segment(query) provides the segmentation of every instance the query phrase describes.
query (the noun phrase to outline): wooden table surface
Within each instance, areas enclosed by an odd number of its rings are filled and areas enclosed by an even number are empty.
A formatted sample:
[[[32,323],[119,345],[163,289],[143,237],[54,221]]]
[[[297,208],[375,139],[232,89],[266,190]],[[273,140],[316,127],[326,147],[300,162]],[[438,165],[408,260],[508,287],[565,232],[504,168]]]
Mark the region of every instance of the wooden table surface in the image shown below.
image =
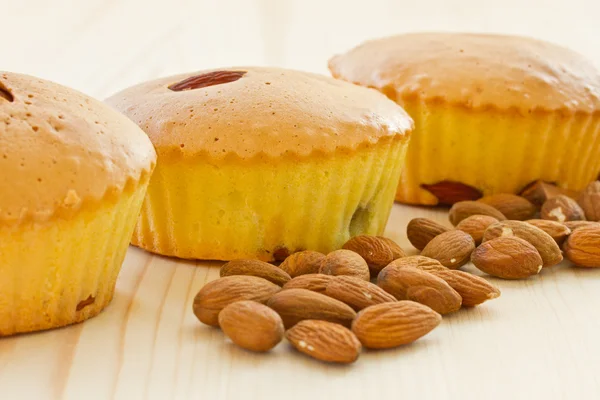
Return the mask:
[[[502,290],[502,296],[495,301],[445,317],[440,327],[415,344],[392,350],[364,353],[355,365],[342,367],[319,363],[295,352],[284,342],[268,355],[251,354],[234,346],[217,330],[201,325],[190,311],[193,297],[205,283],[217,277],[219,263],[182,261],[154,256],[132,247],[125,260],[114,301],[101,315],[85,323],[58,330],[0,339],[0,399],[10,399],[311,399],[600,399],[600,317],[600,270],[575,269],[564,263],[528,280],[515,282],[492,279]],[[0,0],[1,27],[4,39],[0,69],[23,72],[54,80],[101,98],[134,83],[166,74],[212,67],[235,65],[275,65],[325,73],[327,58],[368,38],[415,30],[455,30],[505,32],[535,36],[572,47],[600,63],[598,47],[600,6],[596,0],[415,1],[371,0],[364,2],[315,0],[154,1],[150,0]],[[418,216],[428,216],[447,223],[446,211],[394,205],[386,234],[411,250],[404,234],[407,221]]]

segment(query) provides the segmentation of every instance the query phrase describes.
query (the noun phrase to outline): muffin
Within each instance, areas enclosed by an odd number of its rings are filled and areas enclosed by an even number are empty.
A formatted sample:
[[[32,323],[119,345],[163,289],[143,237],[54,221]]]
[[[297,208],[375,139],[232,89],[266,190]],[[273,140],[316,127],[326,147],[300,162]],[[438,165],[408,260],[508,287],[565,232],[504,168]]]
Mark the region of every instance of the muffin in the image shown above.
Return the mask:
[[[384,229],[392,204],[412,124],[410,117],[397,105],[378,92],[324,76],[282,69],[241,67],[192,73],[164,78],[134,86],[111,97],[108,102],[127,115],[146,131],[158,152],[158,161],[133,238],[133,244],[155,253],[183,258],[224,260],[252,258],[268,261],[281,259],[293,252],[307,249],[325,252],[338,248],[352,235],[381,233]]]
[[[374,40],[330,60],[329,67],[334,77],[377,89],[405,108],[415,121],[415,131],[409,146],[396,200],[406,203],[432,205],[473,199],[496,193],[518,193],[532,181],[539,180],[553,182],[566,189],[580,190],[597,177],[600,170],[600,75],[591,63],[573,51],[538,40],[513,36],[449,33],[415,33]]]
[[[71,89],[41,79],[9,72],[0,72],[0,336],[52,328],[79,322],[96,315],[109,303],[113,295],[116,280],[134,228],[156,158],[152,145],[145,134],[132,122],[106,105]]]

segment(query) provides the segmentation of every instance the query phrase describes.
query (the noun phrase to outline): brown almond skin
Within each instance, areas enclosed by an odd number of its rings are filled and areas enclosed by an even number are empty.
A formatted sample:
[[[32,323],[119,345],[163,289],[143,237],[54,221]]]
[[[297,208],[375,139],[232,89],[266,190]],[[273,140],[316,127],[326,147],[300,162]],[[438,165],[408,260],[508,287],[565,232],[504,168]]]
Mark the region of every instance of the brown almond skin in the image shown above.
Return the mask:
[[[559,187],[551,183],[538,180],[525,186],[525,187],[519,194],[528,200],[537,207],[539,208],[549,199],[560,195],[564,195],[576,199],[578,194],[577,192]]]
[[[437,260],[444,266],[452,269],[456,269],[467,263],[473,250],[475,249],[475,243],[473,239],[469,234],[459,230],[452,230],[439,235],[429,242],[427,246],[423,250],[421,254],[423,256],[433,258]]]
[[[523,239],[512,236],[507,237],[500,237],[483,243],[472,253],[471,260],[476,267],[487,274],[506,279],[523,279],[537,274],[541,270],[543,261],[540,255],[533,245]]]
[[[463,220],[473,215],[486,215],[491,216],[500,221],[507,219],[500,211],[493,207],[484,203],[477,201],[462,201],[453,205],[449,211],[449,221],[455,226]]]
[[[411,343],[425,335],[438,326],[442,319],[441,315],[428,307],[413,301],[404,300],[393,303],[383,303],[366,308],[359,313],[352,324],[352,330],[356,336],[365,347],[373,349],[383,349],[396,347]]]
[[[222,277],[236,275],[245,275],[261,277],[274,283],[280,286],[282,286],[291,279],[290,275],[278,267],[268,263],[259,260],[247,259],[238,259],[236,260],[232,260],[223,265],[220,270],[220,276]]]
[[[253,301],[239,301],[228,305],[220,312],[218,317],[219,325],[223,332],[237,345],[248,350],[258,352],[265,352],[270,350],[278,344],[283,338],[284,332],[284,328],[282,320],[276,312],[270,308],[260,303]]]
[[[367,281],[370,281],[370,270],[366,261],[358,254],[349,250],[342,249],[331,252],[322,260],[319,272],[322,274],[338,276],[339,275],[346,275],[355,276]]]
[[[484,215],[473,215],[466,218],[457,224],[456,229],[461,230],[469,234],[473,239],[478,246],[482,241],[485,230],[492,224],[499,221],[495,218],[490,216]]]
[[[539,219],[531,219],[531,220],[524,221],[544,231],[550,235],[555,241],[560,248],[567,237],[572,231],[564,224],[555,221]]]
[[[563,260],[562,251],[551,236],[542,230],[528,223],[521,221],[512,221],[508,220],[493,224],[485,231],[484,235],[483,242],[503,236],[515,236],[525,240],[532,244],[539,253],[543,261],[543,266],[547,267],[555,265]]]
[[[592,268],[596,267],[600,267],[600,226],[589,226],[574,230],[570,236],[566,240],[564,247],[566,257],[574,264],[581,267],[588,267]]]
[[[491,206],[499,210],[508,220],[524,220],[532,218],[537,212],[537,207],[524,197],[513,194],[502,193],[482,197],[478,201]]]
[[[414,218],[407,224],[407,237],[413,246],[419,250],[423,250],[428,243],[435,237],[442,233],[449,231],[450,229],[428,218]]]
[[[340,301],[319,293],[305,289],[286,289],[272,296],[268,301],[267,305],[276,311],[281,317],[287,330],[302,320],[311,319],[324,320],[340,324],[349,327],[356,313],[351,307]]]
[[[358,358],[362,348],[361,343],[351,330],[341,325],[321,320],[305,320],[300,322],[286,332],[285,336],[297,350],[309,356],[322,361],[329,362],[342,363],[346,364],[355,362]]]
[[[396,298],[378,286],[374,284],[352,276],[338,276],[333,278],[327,286],[324,294],[343,302],[358,311],[370,306],[386,302],[395,302]]]
[[[578,200],[579,204],[584,211],[587,220],[592,221],[600,221],[600,181],[594,181],[589,184],[582,192]]]
[[[320,293],[325,293],[326,288],[329,283],[335,278],[331,275],[319,274],[306,274],[294,278],[285,284],[283,287],[284,290],[291,289],[305,289],[313,291]]]
[[[376,274],[388,264],[395,259],[398,254],[393,251],[388,241],[376,236],[364,235],[358,235],[347,241],[341,248],[352,251],[360,255],[367,263],[372,274]],[[397,247],[396,251],[400,247],[396,245]],[[401,257],[405,255],[403,252]]]
[[[253,276],[235,275],[221,278],[210,282],[203,287],[195,297],[193,304],[193,312],[201,322],[213,326],[218,326],[218,316],[221,310],[231,303],[244,300],[252,300],[262,303],[266,303],[273,295],[281,290],[281,287],[263,278]]]
[[[290,275],[291,279],[301,275],[318,273],[321,263],[325,256],[323,253],[307,250],[294,253],[288,257],[280,264],[279,268],[280,268]]]
[[[410,256],[399,259],[392,262],[387,266],[404,267],[412,267],[427,271],[429,272],[435,270],[448,270],[448,268],[443,266],[439,261],[432,258],[427,257],[419,255],[413,255],[415,256]]]
[[[541,215],[542,219],[553,220],[563,223],[569,221],[586,220],[584,211],[583,210],[576,201],[564,195],[558,195],[547,200],[543,205],[541,211]]]
[[[382,236],[377,236],[379,239],[386,243],[392,252],[392,260],[395,260],[399,258],[407,256],[406,255],[406,254],[402,248],[393,240],[389,238]]]
[[[387,292],[391,294],[399,300],[410,300],[418,302],[431,308],[441,314],[447,314],[456,311],[461,307],[462,299],[460,295],[442,279],[426,271],[411,267],[406,267],[400,268],[393,266],[388,266],[381,271],[377,279],[377,284]]]
[[[482,197],[482,192],[478,189],[472,186],[460,182],[452,181],[442,181],[431,184],[421,184],[422,188],[428,191],[436,197],[438,201],[437,205],[451,205],[461,201],[478,199]]]
[[[571,232],[584,227],[595,226],[600,226],[600,222],[590,221],[568,221],[564,222],[564,225],[571,230]]]

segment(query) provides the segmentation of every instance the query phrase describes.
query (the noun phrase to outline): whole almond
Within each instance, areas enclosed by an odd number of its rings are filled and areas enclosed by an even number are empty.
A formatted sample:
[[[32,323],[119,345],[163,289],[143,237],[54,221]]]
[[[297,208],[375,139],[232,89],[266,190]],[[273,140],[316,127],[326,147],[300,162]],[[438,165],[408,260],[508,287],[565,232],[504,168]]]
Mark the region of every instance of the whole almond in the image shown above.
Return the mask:
[[[539,180],[529,183],[520,193],[520,195],[528,200],[538,208],[542,206],[548,199],[561,195],[565,195],[576,199],[578,194],[577,192],[559,187],[551,183],[545,182]]]
[[[358,359],[362,346],[360,342],[353,332],[341,325],[327,321],[317,320],[305,320],[300,322],[290,329],[285,333],[286,337],[297,350],[314,358],[323,361],[341,363],[352,363]]]
[[[595,226],[600,226],[600,222],[590,221],[567,221],[563,224],[568,228],[572,231],[572,232],[576,230],[584,227]]]
[[[438,201],[437,205],[451,205],[457,202],[467,200],[475,200],[482,197],[482,192],[478,189],[472,186],[460,182],[452,181],[441,181],[431,184],[421,184],[422,188],[428,191],[436,197]]]
[[[428,218],[414,218],[407,224],[407,237],[413,246],[419,250],[421,250],[435,237],[442,233],[449,231],[450,229]]]
[[[324,294],[343,302],[357,311],[361,310],[369,306],[386,302],[395,302],[396,298],[378,286],[370,282],[365,281],[359,278],[351,276],[338,276],[333,278],[327,286]]]
[[[219,325],[223,332],[237,345],[245,349],[258,352],[264,352],[269,350],[276,346],[282,339],[284,334],[284,328],[283,323],[279,315],[272,309],[260,303],[253,301],[239,301],[228,305],[220,312],[218,317]]]
[[[244,300],[252,300],[262,303],[266,303],[273,295],[281,290],[281,287],[265,279],[253,276],[236,275],[220,278],[210,282],[203,287],[194,298],[193,309],[194,313],[200,321],[208,325],[214,326],[218,326],[218,316],[221,310],[231,303]]]
[[[582,192],[578,200],[579,204],[584,211],[587,220],[594,221],[600,221],[600,181],[594,181],[589,184]]]
[[[482,198],[477,201],[484,203],[493,207],[500,211],[508,220],[524,220],[532,218],[537,212],[537,207],[524,197],[513,194],[504,193],[500,193],[482,197]]]
[[[392,252],[392,256],[393,260],[403,257],[407,256],[406,255],[403,249],[393,240],[389,238],[382,236],[377,236],[380,240],[384,241],[389,247]]]
[[[363,235],[358,235],[347,241],[341,248],[352,251],[360,255],[367,263],[372,274],[376,274],[388,264],[395,259],[398,254],[397,250],[400,249],[398,245],[393,250],[388,241],[377,236]],[[404,256],[406,254],[402,254],[400,257]]]
[[[228,262],[221,267],[220,272],[221,277],[237,275],[244,275],[260,277],[281,286],[283,285],[291,279],[290,275],[278,267],[262,261],[250,259],[236,259]]]
[[[473,239],[477,245],[481,243],[485,230],[492,224],[499,221],[495,218],[490,216],[484,215],[473,215],[466,218],[457,224],[456,229],[460,230],[469,234]]]
[[[325,293],[326,287],[333,279],[335,277],[331,275],[319,274],[306,274],[294,278],[287,282],[283,287],[283,289],[305,289],[313,291],[320,293]]]
[[[437,260],[444,266],[449,268],[456,269],[468,262],[471,254],[475,247],[475,243],[473,239],[469,234],[459,230],[454,230],[440,234],[428,243],[421,253],[422,256],[433,258]]]
[[[541,229],[550,235],[555,241],[559,247],[563,244],[565,239],[572,231],[564,224],[555,221],[539,219],[532,219],[525,221],[528,223]]]
[[[293,278],[301,275],[318,273],[319,271],[320,265],[325,255],[319,252],[307,250],[294,253],[289,256],[281,263],[279,267],[286,272]]]
[[[533,245],[540,255],[543,261],[543,266],[547,267],[558,264],[563,258],[561,250],[552,237],[542,230],[528,223],[520,221],[512,221],[508,220],[492,224],[485,232],[483,242],[500,237],[514,236],[525,240]]]
[[[431,258],[419,255],[414,255],[395,260],[387,266],[404,267],[412,267],[416,268],[430,272],[436,270],[448,270],[448,268],[443,266],[438,260]]]
[[[523,279],[536,274],[542,269],[543,262],[540,255],[534,246],[528,242],[520,238],[512,236],[500,237],[483,243],[472,253],[471,260],[476,267],[482,271],[491,275],[506,279]]]
[[[441,315],[424,305],[411,301],[406,300],[393,303],[384,303],[372,306],[360,311],[352,324],[352,330],[356,336],[365,347],[375,349],[391,348],[411,343],[425,335],[438,326],[442,319]]]
[[[574,230],[571,235],[567,238],[564,248],[566,257],[577,266],[586,267],[600,267],[600,226],[589,226]]]
[[[493,207],[484,203],[477,201],[462,201],[453,205],[449,211],[449,221],[455,226],[463,220],[473,215],[485,215],[493,217],[500,221],[507,219],[500,211]]]
[[[447,270],[433,270],[428,272],[446,281],[462,298],[462,305],[472,307],[500,296],[500,290],[483,278],[463,271],[445,269]]]
[[[558,195],[547,200],[543,205],[541,211],[541,215],[542,219],[553,220],[563,223],[567,221],[586,220],[585,215],[583,210],[576,201],[564,195]]]
[[[367,262],[358,254],[349,250],[342,249],[331,252],[322,260],[319,272],[322,274],[338,276],[336,275],[346,275],[355,276],[367,281],[370,281],[370,271]]]
[[[395,266],[388,266],[381,271],[377,279],[377,284],[387,292],[391,294],[399,300],[411,300],[426,305],[441,314],[447,314],[458,310],[461,306],[462,299],[460,295],[442,279],[426,271],[411,267],[405,267],[399,268]]]
[[[302,320],[311,319],[324,320],[340,324],[348,327],[356,314],[352,308],[340,301],[319,293],[305,289],[286,289],[277,293],[270,298],[267,305],[276,311],[281,317],[287,330]]]

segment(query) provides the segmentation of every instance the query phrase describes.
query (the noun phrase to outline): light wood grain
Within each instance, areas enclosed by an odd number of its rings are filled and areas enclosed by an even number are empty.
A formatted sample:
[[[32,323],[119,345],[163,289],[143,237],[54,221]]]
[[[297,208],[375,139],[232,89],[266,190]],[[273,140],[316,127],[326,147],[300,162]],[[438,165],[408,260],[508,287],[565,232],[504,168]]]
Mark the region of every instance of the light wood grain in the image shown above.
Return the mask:
[[[232,345],[218,330],[202,326],[191,313],[192,298],[203,284],[217,277],[219,263],[192,263],[159,257],[131,248],[123,266],[114,301],[103,314],[85,323],[63,329],[0,340],[0,399],[376,399],[600,399],[600,317],[600,270],[574,269],[564,263],[526,281],[512,282],[492,279],[503,291],[499,300],[445,317],[441,326],[416,344],[389,351],[364,353],[354,366],[342,367],[318,363],[292,351],[284,342],[268,355],[251,354]],[[128,85],[165,74],[226,65],[274,65],[326,73],[326,60],[334,53],[341,52],[368,38],[415,30],[450,30],[504,32],[535,36],[572,47],[600,64],[597,41],[600,36],[598,0],[408,1],[387,0],[351,1],[302,0],[155,1],[147,0],[0,0],[3,43],[0,69],[23,72],[51,79],[102,98]],[[386,233],[410,250],[404,231],[408,219],[426,215],[447,223],[445,211],[395,205]]]

